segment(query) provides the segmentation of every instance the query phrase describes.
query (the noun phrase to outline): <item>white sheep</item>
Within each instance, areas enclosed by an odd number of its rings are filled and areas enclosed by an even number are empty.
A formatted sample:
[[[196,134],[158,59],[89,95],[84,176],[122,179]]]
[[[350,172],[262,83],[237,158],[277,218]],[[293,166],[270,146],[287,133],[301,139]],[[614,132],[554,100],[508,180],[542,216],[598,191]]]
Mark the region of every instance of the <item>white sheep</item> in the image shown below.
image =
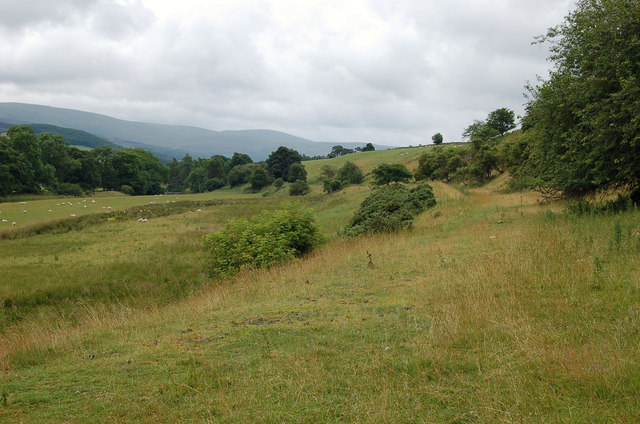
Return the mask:
[[[16,222],[14,222],[16,221],[12,222],[11,226],[12,224],[12,226],[16,226]]]
[[[71,214],[70,217],[72,217],[72,218],[77,216],[75,215],[77,214]]]
[[[26,208],[24,211],[23,209],[23,213],[26,214],[27,212]]]

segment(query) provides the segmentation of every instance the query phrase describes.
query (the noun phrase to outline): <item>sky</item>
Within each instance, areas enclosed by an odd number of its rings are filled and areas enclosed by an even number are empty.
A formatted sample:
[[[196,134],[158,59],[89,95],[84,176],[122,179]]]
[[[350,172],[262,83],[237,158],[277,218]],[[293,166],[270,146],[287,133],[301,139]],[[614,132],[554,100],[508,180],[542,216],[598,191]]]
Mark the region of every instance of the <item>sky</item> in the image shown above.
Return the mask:
[[[279,130],[316,141],[361,142],[403,146],[429,144],[434,133],[441,132],[446,141],[461,141],[463,130],[475,120],[485,119],[488,113],[503,106],[523,114],[525,84],[547,76],[550,68],[548,45],[533,45],[534,37],[559,24],[575,5],[575,0],[28,0],[0,0],[0,36],[3,41],[0,59],[0,101],[32,103],[94,112],[128,120],[198,126],[215,130],[263,129]]]

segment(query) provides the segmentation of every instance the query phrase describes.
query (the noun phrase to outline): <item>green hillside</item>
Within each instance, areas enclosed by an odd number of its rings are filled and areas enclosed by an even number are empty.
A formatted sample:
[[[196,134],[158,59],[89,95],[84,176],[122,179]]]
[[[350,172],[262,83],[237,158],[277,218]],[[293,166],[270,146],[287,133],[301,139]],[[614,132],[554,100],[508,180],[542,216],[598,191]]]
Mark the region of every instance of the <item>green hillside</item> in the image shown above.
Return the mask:
[[[575,215],[564,212],[565,203],[538,204],[539,195],[532,192],[505,194],[499,190],[509,177],[502,175],[482,187],[459,189],[441,182],[433,182],[438,205],[419,216],[412,231],[346,240],[337,234],[371,190],[367,181],[326,196],[317,180],[322,165],[340,166],[351,159],[367,173],[380,163],[403,162],[413,169],[422,148],[355,154],[329,160],[305,162],[313,192],[299,199],[312,209],[326,242],[309,256],[267,269],[247,270],[230,279],[212,280],[203,271],[208,258],[201,245],[203,236],[222,227],[232,218],[252,216],[289,199],[285,188],[253,194],[237,188],[196,195],[131,197],[107,193],[87,198],[31,200],[0,205],[0,217],[29,217],[29,221],[3,231],[25,231],[21,238],[0,240],[0,320],[0,422],[358,422],[517,423],[636,422],[640,379],[638,335],[640,283],[640,214],[636,209],[616,215]],[[27,229],[53,219],[71,221],[67,214],[103,215],[110,206],[109,218],[68,232],[28,235]],[[167,215],[152,217],[159,204],[172,208]]]

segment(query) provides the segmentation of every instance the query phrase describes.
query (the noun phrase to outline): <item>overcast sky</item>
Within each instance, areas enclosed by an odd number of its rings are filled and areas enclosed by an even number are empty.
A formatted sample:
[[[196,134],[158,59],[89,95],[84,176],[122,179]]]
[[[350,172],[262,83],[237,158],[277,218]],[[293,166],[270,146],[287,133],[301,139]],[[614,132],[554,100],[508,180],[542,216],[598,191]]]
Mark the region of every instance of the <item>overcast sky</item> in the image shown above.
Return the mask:
[[[460,141],[463,130],[475,119],[484,119],[489,112],[503,106],[522,114],[526,82],[548,74],[548,47],[530,44],[535,36],[560,23],[576,3],[572,0],[11,0],[0,0],[0,101],[35,103],[101,113],[123,119],[199,126],[216,130],[262,128],[280,130],[317,141],[353,141],[395,145],[428,144],[433,134],[441,131],[446,141]]]

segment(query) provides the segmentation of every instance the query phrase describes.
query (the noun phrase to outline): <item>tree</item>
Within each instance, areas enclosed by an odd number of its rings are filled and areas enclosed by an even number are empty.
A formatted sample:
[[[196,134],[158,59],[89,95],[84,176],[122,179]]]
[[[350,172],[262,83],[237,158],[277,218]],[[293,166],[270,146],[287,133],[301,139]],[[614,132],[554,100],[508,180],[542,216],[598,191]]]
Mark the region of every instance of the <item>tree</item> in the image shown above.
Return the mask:
[[[207,161],[205,167],[207,175],[209,179],[215,178],[224,179],[227,173],[227,168],[226,168],[224,159],[218,156],[214,156]]]
[[[328,155],[329,158],[333,158],[353,153],[354,151],[353,149],[349,149],[344,147],[340,145],[332,146],[332,150]]]
[[[208,178],[206,170],[202,167],[195,167],[191,172],[186,179],[185,182],[190,189],[191,193],[201,193],[206,191],[206,185]]]
[[[318,181],[326,181],[330,180],[335,177],[338,171],[338,168],[334,166],[330,165],[323,165],[320,169],[320,173],[318,177]]]
[[[530,144],[523,173],[538,178],[540,190],[550,190],[564,197],[580,197],[602,189],[627,188],[634,192],[631,197],[640,197],[640,72],[640,4],[635,0],[579,0],[576,9],[558,26],[551,29],[537,41],[550,44],[550,59],[555,65],[548,78],[536,87],[528,87],[531,96],[523,120],[523,128],[535,141]]]
[[[513,111],[506,108],[499,108],[489,113],[487,118],[486,123],[489,127],[493,129],[501,136],[505,134],[508,131],[516,127],[515,120],[515,115]]]
[[[339,170],[337,173],[336,178],[341,181],[345,181],[352,184],[360,184],[364,180],[364,176],[362,170],[354,162],[347,161]]]
[[[237,166],[245,164],[253,163],[253,161],[248,155],[241,153],[234,152],[233,156],[231,158],[227,163],[227,168],[230,170]]]
[[[369,151],[375,151],[375,148],[373,144],[371,143],[367,143],[361,150],[362,152]]]
[[[380,164],[372,171],[374,176],[373,185],[386,185],[392,182],[408,182],[409,179],[413,177],[412,173],[402,164]]]
[[[274,181],[272,176],[262,167],[258,167],[251,175],[249,179],[250,186],[252,191],[259,191],[263,188],[269,185]]]
[[[290,166],[287,181],[296,181],[300,180],[305,181],[307,180],[307,172],[304,166],[300,163],[295,163]]]
[[[439,145],[443,143],[443,137],[441,133],[437,133],[432,136],[432,138],[433,144],[438,145]]]
[[[231,169],[227,175],[227,181],[231,187],[236,187],[248,183],[251,176],[256,169],[261,166],[254,163],[247,163],[249,164],[238,165]]]
[[[281,145],[278,149],[270,154],[266,161],[267,171],[275,178],[282,178],[286,181],[289,181],[288,176],[289,169],[291,165],[297,162],[301,162],[302,158],[298,152]]]

